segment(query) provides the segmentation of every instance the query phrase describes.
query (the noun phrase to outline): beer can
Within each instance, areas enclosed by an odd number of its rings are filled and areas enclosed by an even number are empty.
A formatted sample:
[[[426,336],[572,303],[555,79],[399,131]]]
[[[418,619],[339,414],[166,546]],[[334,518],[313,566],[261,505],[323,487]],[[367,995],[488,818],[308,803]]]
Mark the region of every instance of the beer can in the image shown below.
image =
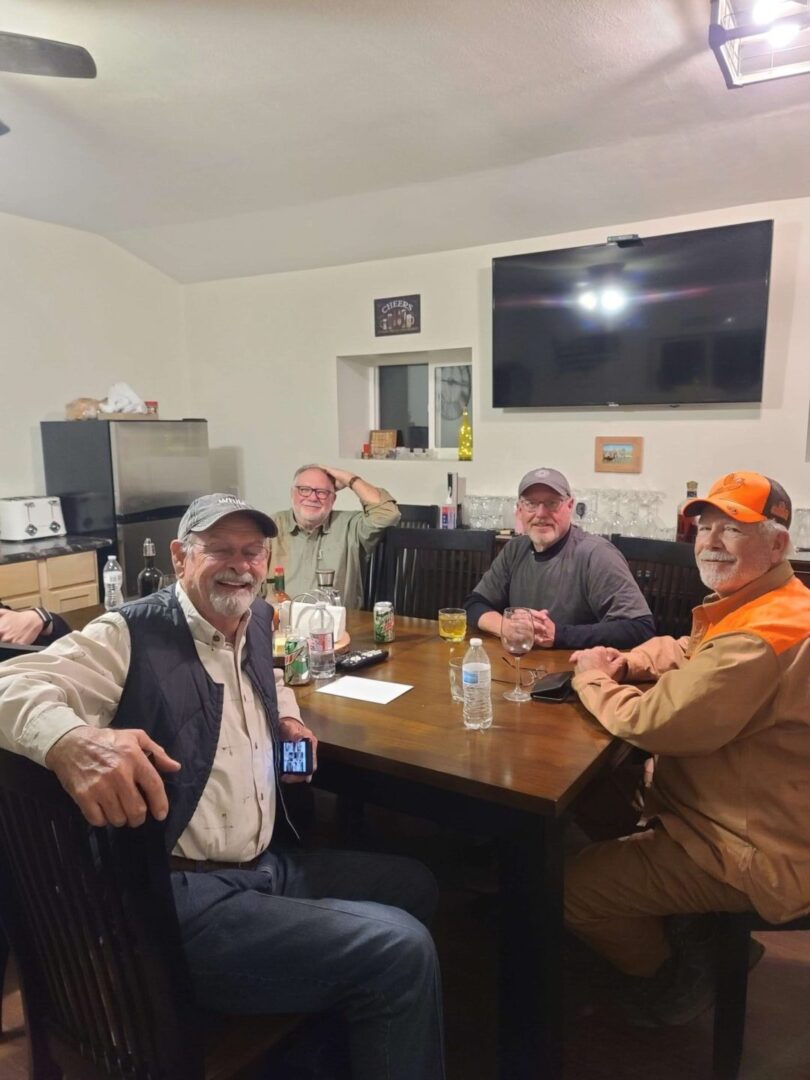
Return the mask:
[[[284,656],[284,681],[286,685],[306,685],[310,680],[309,650],[307,637],[303,635],[288,633],[285,643]]]
[[[374,640],[379,643],[393,642],[395,638],[395,616],[393,604],[387,601],[381,601],[374,604],[373,612]]]

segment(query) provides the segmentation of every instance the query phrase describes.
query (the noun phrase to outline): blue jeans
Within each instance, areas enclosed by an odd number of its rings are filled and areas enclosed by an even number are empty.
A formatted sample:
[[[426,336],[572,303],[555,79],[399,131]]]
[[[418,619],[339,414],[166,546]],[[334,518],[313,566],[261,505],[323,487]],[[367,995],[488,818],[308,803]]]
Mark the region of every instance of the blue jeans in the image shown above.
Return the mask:
[[[314,1012],[336,1008],[347,1020],[353,1080],[441,1080],[444,1076],[440,975],[433,941],[425,925],[434,912],[438,891],[431,873],[415,860],[368,853],[329,851],[308,854],[266,851],[255,870],[231,870],[202,873],[172,873],[172,882],[184,946],[199,1004],[205,1008],[232,1013]]]

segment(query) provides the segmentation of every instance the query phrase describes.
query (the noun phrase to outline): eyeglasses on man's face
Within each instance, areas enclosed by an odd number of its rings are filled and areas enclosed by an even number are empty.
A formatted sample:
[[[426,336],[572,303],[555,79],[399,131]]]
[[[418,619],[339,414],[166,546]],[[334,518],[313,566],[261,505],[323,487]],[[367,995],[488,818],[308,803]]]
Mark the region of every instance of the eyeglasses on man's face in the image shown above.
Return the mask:
[[[266,545],[256,545],[252,544],[240,549],[214,543],[195,542],[191,545],[199,549],[205,557],[212,561],[225,563],[245,561],[252,565],[256,565],[267,559],[268,553]]]
[[[308,498],[314,495],[320,502],[325,502],[336,493],[332,489],[316,488],[304,485],[295,485],[294,489],[301,498]]]
[[[566,500],[562,498],[557,498],[535,501],[526,499],[521,497],[518,501],[520,507],[524,510],[530,513],[536,513],[542,508],[553,514],[559,511],[561,507]]]

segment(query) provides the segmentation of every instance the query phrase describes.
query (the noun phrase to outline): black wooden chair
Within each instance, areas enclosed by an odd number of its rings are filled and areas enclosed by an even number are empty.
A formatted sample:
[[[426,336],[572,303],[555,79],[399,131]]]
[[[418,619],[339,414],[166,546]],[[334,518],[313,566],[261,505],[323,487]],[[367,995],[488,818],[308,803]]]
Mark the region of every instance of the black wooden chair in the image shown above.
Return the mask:
[[[779,924],[768,923],[754,913],[726,913],[718,913],[719,927],[717,954],[716,998],[714,1017],[713,1080],[737,1080],[743,1050],[749,962],[749,941],[751,931],[785,931],[810,930],[810,916],[805,916],[787,923]]]
[[[402,504],[398,504],[402,516],[398,527],[405,528],[437,528],[439,524],[439,505]]]
[[[678,637],[690,634],[692,609],[703,601],[709,590],[702,583],[695,563],[693,545],[676,542],[613,535],[610,540],[624,556],[654,616],[658,633]]]
[[[495,557],[495,532],[487,530],[390,528],[386,532],[382,572],[376,599],[391,600],[397,614],[434,619],[440,607],[460,607],[464,599],[474,588]]]
[[[173,903],[162,825],[152,820],[138,829],[92,828],[50,771],[19,756],[0,750],[0,915],[17,962],[28,1034],[31,1080],[134,1078],[145,1080],[216,1080],[244,1075],[299,1024],[298,1016],[233,1017],[202,1015],[195,1008]]]

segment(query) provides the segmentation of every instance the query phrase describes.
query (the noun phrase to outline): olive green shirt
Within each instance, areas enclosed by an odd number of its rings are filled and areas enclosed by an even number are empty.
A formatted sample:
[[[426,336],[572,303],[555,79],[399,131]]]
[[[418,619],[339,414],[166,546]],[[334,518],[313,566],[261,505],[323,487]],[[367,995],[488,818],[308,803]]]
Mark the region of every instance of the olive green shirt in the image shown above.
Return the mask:
[[[401,514],[392,496],[384,488],[379,488],[382,498],[379,503],[367,504],[357,511],[334,510],[324,524],[307,533],[296,522],[291,509],[271,514],[279,533],[271,542],[270,572],[277,566],[284,567],[286,592],[292,597],[317,587],[316,569],[330,569],[335,571],[334,586],[340,592],[344,605],[349,608],[360,608],[363,597],[363,574],[366,558],[379,540],[385,528],[399,524]]]

